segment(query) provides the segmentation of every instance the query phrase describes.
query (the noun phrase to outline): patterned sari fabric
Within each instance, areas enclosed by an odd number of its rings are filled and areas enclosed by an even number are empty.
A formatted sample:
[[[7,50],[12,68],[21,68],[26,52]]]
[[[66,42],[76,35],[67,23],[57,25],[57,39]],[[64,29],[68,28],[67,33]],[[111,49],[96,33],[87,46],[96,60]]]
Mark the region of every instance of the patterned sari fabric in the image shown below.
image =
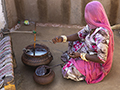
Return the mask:
[[[81,40],[81,42],[79,41],[69,42],[68,51],[73,52],[71,51],[76,51],[82,53],[87,53],[91,55],[96,54],[100,59],[100,61],[101,59],[104,63],[107,59],[109,39],[109,35],[108,30],[105,30],[107,29],[101,27],[96,29],[90,36],[90,31],[88,25],[86,25],[86,27],[78,32],[78,35]],[[64,66],[62,71],[63,75],[64,78],[71,79],[75,81],[79,81],[83,80],[84,76],[80,73],[75,74],[74,72],[78,72],[78,70],[76,69],[72,69],[75,68],[74,64],[71,62],[75,62],[79,60],[80,61],[84,61],[81,58],[71,59],[69,61],[67,57],[66,60],[67,60],[66,62],[68,61],[68,63]],[[99,64],[99,70],[102,70],[102,64]]]
[[[100,60],[104,62],[103,64],[101,63],[96,63],[91,61],[87,62],[81,59],[82,58],[78,58],[72,59],[74,58],[69,58],[69,60],[68,60],[62,57],[66,54],[62,55],[61,59],[65,61],[70,61],[62,68],[63,74],[63,76],[68,77],[70,77],[67,75],[69,75],[67,70],[71,67],[71,65],[76,67],[76,71],[77,70],[81,73],[81,77],[83,75],[85,78],[85,80],[88,84],[95,83],[99,82],[104,79],[104,78],[109,72],[111,68],[112,64],[113,55],[114,45],[113,33],[110,26],[107,16],[104,9],[102,5],[99,1],[92,1],[88,3],[85,8],[85,19],[87,23],[88,27],[87,25],[85,28],[78,32],[78,35],[80,39],[79,41],[71,42],[69,44],[68,52],[73,51],[82,52],[86,53],[90,55],[96,55],[98,56]],[[96,30],[92,32],[93,29],[95,29]],[[74,73],[73,75],[75,75]]]
[[[71,61],[67,61],[69,62],[63,67],[62,73],[64,78],[69,79],[76,81],[81,81],[85,79],[85,78],[76,68]]]

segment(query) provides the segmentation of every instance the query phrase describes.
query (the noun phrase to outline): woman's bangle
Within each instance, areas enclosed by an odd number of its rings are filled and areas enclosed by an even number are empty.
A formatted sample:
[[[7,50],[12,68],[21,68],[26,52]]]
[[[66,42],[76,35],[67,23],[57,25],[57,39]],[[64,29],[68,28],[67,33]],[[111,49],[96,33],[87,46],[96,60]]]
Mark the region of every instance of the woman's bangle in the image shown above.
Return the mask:
[[[67,36],[63,35],[60,36],[63,38],[63,42],[67,42]]]
[[[86,53],[80,53],[81,60],[82,58],[83,60],[88,62],[88,61],[85,56],[86,56]]]

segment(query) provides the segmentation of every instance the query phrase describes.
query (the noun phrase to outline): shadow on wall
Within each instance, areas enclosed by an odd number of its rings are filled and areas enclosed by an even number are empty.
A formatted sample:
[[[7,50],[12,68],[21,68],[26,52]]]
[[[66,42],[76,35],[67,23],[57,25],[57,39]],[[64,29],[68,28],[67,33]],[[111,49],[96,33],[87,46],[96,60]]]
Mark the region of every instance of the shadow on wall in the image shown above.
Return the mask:
[[[23,20],[27,19],[31,21],[43,23],[53,23],[66,24],[70,24],[81,25],[81,26],[86,24],[84,18],[84,11],[85,5],[89,2],[93,0],[33,0],[5,0],[6,5],[7,9],[8,15],[7,15],[9,27],[12,27],[14,23],[15,22],[17,22],[19,20]],[[111,24],[112,25],[119,23],[120,23],[120,12],[117,12],[120,10],[119,3],[120,5],[120,0],[115,0],[117,1],[111,0],[97,0],[100,1],[102,3],[105,9]],[[13,10],[13,7],[15,7],[17,8]],[[18,18],[12,17],[16,15],[16,16]],[[13,2],[15,4],[12,4]],[[11,1],[12,3],[10,3]],[[12,22],[13,24],[11,24]]]

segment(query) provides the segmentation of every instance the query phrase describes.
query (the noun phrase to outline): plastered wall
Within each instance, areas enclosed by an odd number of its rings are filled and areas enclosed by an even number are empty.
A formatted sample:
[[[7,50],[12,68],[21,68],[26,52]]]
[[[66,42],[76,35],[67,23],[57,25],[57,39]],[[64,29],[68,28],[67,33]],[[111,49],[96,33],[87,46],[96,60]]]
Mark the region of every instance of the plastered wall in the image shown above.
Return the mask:
[[[93,0],[5,0],[6,4],[7,14],[8,19],[9,27],[13,26],[17,21],[18,20],[23,20],[27,19],[31,21],[39,22],[44,23],[52,23],[69,24],[75,24],[84,25],[86,24],[84,18],[84,11],[85,5],[89,2]],[[103,5],[104,7],[108,17],[111,25],[112,25],[120,23],[120,0],[97,0],[100,1]]]
[[[3,11],[2,2],[1,0],[0,1],[0,30],[5,27],[6,22],[5,19]]]
[[[4,0],[4,4],[6,11],[5,9],[7,23],[8,24],[8,28],[12,28],[17,22],[18,20],[16,8],[15,4],[15,0]]]

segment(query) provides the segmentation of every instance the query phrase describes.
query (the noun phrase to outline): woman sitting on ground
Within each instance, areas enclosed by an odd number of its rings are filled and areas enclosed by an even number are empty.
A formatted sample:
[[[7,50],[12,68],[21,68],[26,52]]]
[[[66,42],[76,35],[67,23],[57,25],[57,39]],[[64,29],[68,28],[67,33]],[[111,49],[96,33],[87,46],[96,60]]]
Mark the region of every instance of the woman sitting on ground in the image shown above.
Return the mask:
[[[85,19],[87,24],[86,27],[81,30],[77,33],[67,36],[64,35],[58,36],[52,39],[53,43],[70,41],[69,42],[68,47],[69,47],[67,53],[65,53],[63,54],[61,59],[67,63],[63,66],[62,70],[62,73],[64,78],[71,79],[75,81],[80,81],[85,80],[88,84],[92,83],[96,83],[101,81],[109,72],[111,68],[112,65],[113,53],[114,42],[113,37],[113,33],[110,26],[107,16],[103,7],[101,3],[97,1],[92,1],[87,4],[85,8]],[[64,57],[64,56],[68,54],[70,58]]]

